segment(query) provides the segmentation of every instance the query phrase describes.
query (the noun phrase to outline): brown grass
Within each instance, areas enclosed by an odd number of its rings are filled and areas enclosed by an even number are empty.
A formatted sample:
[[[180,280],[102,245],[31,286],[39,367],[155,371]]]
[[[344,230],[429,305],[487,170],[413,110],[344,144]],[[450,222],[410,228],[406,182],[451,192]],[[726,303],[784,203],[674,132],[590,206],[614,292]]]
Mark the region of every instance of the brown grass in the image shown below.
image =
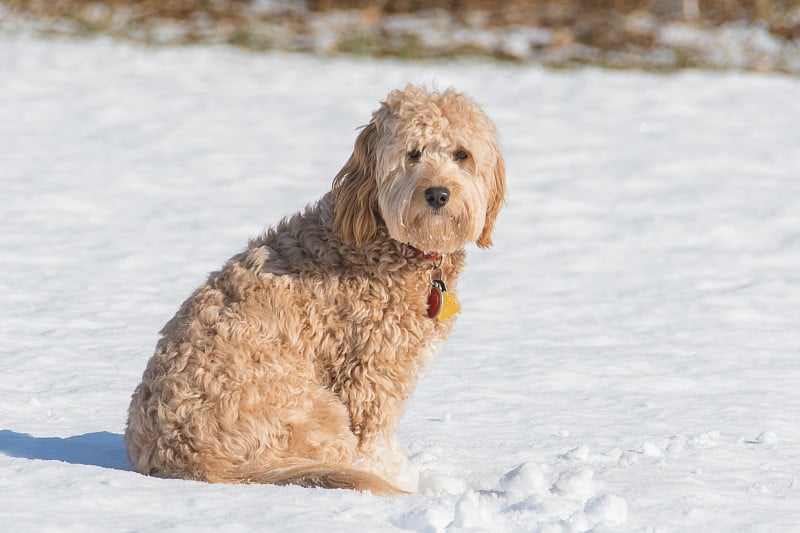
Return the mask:
[[[591,2],[581,1],[544,0],[385,0],[377,2],[366,0],[307,0],[306,5],[313,11],[324,11],[336,9],[369,9],[388,14],[411,13],[434,9],[441,9],[455,14],[482,11],[491,13],[494,20],[508,24],[523,22],[550,23],[572,22],[579,17],[590,17],[611,12],[624,15],[636,12],[651,13],[665,19],[698,19],[714,24],[740,20],[749,21],[774,21],[794,9],[800,7],[800,0],[595,0]]]
[[[473,12],[487,12],[492,22],[499,25],[532,24],[547,26],[563,24],[573,24],[579,19],[604,18],[610,13],[625,15],[637,12],[650,13],[664,20],[693,19],[712,24],[739,21],[778,23],[780,18],[800,7],[800,0],[595,0],[591,2],[556,0],[410,0],[306,0],[305,5],[310,11],[321,12],[336,10],[361,10],[375,15],[404,14],[433,10],[443,10],[453,15],[466,17]],[[155,17],[185,20],[200,15],[240,22],[250,17],[251,0],[6,0],[1,2],[11,8],[50,16],[71,14],[102,5],[112,11],[123,8],[133,13],[140,20]]]
[[[454,27],[495,31],[513,28],[538,28],[550,31],[555,36],[546,47],[549,51],[576,47],[593,51],[583,58],[571,55],[567,63],[582,62],[624,67],[619,58],[644,54],[659,47],[658,30],[663,25],[678,22],[709,30],[732,23],[767,29],[776,39],[797,43],[800,39],[800,0],[596,0],[592,2],[561,0],[315,0],[279,3],[268,11],[247,0],[0,0],[8,7],[6,11],[39,21],[69,21],[74,34],[104,33],[144,41],[163,39],[155,36],[165,24],[178,29],[172,42],[214,41],[223,42],[254,49],[282,48],[296,50],[313,50],[316,45],[311,37],[310,19],[328,16],[334,10],[347,10],[356,21],[338,29],[337,40],[324,53],[344,53],[412,58],[449,57],[456,55],[487,55],[498,58],[519,59],[506,50],[478,48],[469,43],[453,47],[430,48],[420,41],[420,34],[388,29],[384,22],[395,16],[412,14],[422,18],[438,17]],[[704,66],[702,57],[683,57],[695,51],[682,49],[672,51],[673,58],[665,67]],[[557,65],[559,54],[550,54],[545,61]],[[646,64],[632,64],[627,66],[648,68]]]

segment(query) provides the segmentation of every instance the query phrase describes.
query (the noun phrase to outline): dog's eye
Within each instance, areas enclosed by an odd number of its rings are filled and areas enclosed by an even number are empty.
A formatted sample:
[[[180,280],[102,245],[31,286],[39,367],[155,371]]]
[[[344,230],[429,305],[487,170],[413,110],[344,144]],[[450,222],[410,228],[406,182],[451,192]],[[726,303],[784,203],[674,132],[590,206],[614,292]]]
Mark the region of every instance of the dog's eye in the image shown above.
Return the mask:
[[[456,160],[461,161],[465,160],[468,158],[468,154],[463,150],[457,150],[459,151],[455,152],[454,157]]]
[[[412,149],[408,154],[409,158],[413,160],[417,160],[420,158],[421,154],[420,150],[416,149]]]

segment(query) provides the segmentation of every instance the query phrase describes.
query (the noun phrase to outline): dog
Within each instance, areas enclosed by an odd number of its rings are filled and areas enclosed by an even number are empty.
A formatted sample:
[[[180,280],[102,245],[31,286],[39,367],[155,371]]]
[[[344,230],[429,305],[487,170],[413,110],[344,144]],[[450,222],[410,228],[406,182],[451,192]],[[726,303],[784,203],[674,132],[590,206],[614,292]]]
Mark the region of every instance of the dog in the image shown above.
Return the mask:
[[[468,243],[490,248],[495,221],[506,194],[505,165],[499,149],[495,125],[472,99],[450,88],[441,92],[410,85],[390,93],[357,136],[352,155],[334,179],[330,193],[253,240],[190,296],[161,331],[161,337],[131,400],[125,436],[126,450],[134,470],[147,475],[214,482],[292,484],[311,487],[346,488],[386,495],[413,490],[405,454],[395,435],[402,411],[424,369],[441,349],[459,310],[455,294]]]

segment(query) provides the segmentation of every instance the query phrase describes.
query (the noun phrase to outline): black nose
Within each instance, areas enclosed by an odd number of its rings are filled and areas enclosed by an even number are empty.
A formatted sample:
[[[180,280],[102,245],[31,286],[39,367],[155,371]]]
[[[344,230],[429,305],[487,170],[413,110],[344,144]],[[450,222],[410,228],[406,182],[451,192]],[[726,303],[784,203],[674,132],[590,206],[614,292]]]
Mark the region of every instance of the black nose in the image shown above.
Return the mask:
[[[450,190],[445,187],[430,187],[424,191],[426,201],[432,208],[440,208],[444,206],[449,202]]]

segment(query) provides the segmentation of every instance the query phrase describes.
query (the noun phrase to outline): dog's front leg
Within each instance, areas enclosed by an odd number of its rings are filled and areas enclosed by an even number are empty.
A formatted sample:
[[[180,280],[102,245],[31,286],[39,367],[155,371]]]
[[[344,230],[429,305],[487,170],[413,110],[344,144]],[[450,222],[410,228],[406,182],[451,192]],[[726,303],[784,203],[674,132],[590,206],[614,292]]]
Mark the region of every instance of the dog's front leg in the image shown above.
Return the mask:
[[[404,399],[396,391],[376,383],[367,381],[356,384],[348,383],[342,388],[342,395],[351,417],[351,429],[358,439],[360,452],[364,454],[370,454],[377,440],[387,441],[394,435],[401,412]]]
[[[397,425],[401,414],[405,399],[397,388],[380,387],[373,383],[366,389],[363,383],[356,387],[345,386],[342,391],[351,415],[351,429],[358,439],[358,452],[360,456],[361,465],[393,483],[402,489],[411,491],[415,490],[418,474],[409,465],[404,448],[398,441],[396,435]]]
[[[358,440],[358,447],[360,454],[369,456],[377,440],[389,441],[393,439],[405,402],[411,394],[416,377],[413,358],[399,356],[392,350],[389,355],[385,355],[379,346],[361,345],[357,350],[343,356],[331,364],[330,385],[350,414],[350,429]],[[383,339],[383,334],[371,335],[370,339]]]

